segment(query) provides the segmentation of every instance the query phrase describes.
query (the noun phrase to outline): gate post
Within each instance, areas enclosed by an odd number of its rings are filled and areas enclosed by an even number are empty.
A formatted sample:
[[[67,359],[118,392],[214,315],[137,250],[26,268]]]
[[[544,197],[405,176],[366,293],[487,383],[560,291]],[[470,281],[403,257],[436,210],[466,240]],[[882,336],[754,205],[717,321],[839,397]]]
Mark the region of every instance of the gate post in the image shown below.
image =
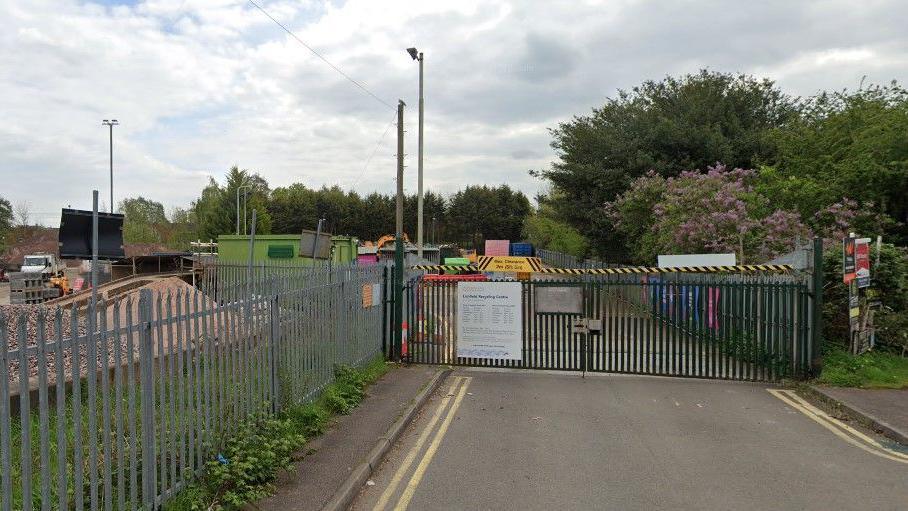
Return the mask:
[[[394,289],[393,326],[393,341],[391,349],[391,360],[395,361],[399,361],[401,353],[402,339],[403,305],[403,282],[404,278],[402,240],[403,239],[399,239],[401,248],[397,249],[399,253],[396,257],[393,282]]]
[[[811,342],[810,373],[814,376],[818,375],[822,367],[822,356],[823,302],[824,276],[823,247],[823,240],[819,237],[813,238],[811,289],[812,306],[811,315]]]
[[[146,509],[152,509],[156,496],[157,483],[156,479],[155,428],[154,361],[152,327],[152,291],[143,289],[140,293],[139,306],[139,323],[140,327],[139,342],[139,360],[141,397],[142,453],[142,501]]]
[[[390,359],[388,347],[388,332],[389,328],[388,313],[389,308],[388,307],[388,267],[386,264],[382,269],[381,294],[382,300],[381,300],[382,336],[382,352],[386,360]]]
[[[585,374],[588,369],[588,365],[590,345],[589,338],[590,333],[589,324],[589,320],[592,318],[591,289],[593,285],[590,278],[584,281],[581,288],[584,316],[583,320],[586,326],[582,334],[581,341],[581,365],[582,377],[585,378]]]

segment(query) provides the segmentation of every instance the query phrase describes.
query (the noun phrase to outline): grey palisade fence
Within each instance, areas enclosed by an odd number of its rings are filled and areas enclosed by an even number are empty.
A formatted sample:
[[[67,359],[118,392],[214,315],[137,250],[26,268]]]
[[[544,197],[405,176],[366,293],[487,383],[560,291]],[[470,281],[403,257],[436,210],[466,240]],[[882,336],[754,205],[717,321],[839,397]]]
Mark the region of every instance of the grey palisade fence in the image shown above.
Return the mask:
[[[313,399],[333,378],[335,364],[357,365],[382,353],[386,270],[385,266],[320,268],[260,266],[222,263],[210,267],[195,286],[179,285],[174,293],[141,289],[87,309],[31,307],[0,316],[0,448],[0,510],[25,509],[156,509],[193,478],[243,420]]]

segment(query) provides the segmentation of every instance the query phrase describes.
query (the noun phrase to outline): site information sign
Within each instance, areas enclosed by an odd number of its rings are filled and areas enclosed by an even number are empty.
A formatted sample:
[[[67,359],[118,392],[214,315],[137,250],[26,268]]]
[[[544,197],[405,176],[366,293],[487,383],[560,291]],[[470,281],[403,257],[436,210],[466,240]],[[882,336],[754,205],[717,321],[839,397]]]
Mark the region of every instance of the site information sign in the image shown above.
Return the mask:
[[[457,356],[485,359],[497,359],[522,360],[522,284],[518,282],[457,282]]]
[[[847,284],[851,282],[855,277],[855,238],[850,237],[843,239],[843,281]]]

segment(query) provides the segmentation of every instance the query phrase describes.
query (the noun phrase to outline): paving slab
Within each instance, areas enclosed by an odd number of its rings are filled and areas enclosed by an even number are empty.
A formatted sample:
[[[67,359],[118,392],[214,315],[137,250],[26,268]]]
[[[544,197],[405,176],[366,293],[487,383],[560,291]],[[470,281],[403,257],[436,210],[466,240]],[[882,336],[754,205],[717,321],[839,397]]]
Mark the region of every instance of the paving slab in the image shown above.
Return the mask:
[[[331,500],[337,490],[342,487],[351,475],[369,456],[370,452],[421,391],[440,369],[430,366],[410,366],[394,368],[367,389],[367,398],[349,415],[339,417],[336,422],[326,433],[307,443],[302,452],[307,454],[302,460],[295,462],[292,470],[281,474],[276,483],[277,490],[274,495],[247,507],[251,509],[266,511],[297,511],[320,510]]]

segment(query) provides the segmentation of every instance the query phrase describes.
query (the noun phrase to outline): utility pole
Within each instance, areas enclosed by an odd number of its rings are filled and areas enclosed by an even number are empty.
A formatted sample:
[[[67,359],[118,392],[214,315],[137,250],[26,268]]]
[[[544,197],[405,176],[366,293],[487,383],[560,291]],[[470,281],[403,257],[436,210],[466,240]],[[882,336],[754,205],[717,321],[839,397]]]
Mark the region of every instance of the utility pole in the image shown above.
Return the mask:
[[[113,182],[113,141],[112,136],[113,126],[114,126],[119,124],[117,119],[108,120],[106,119],[102,121],[102,125],[109,126],[109,142],[110,160],[109,158],[110,166],[110,198],[109,213],[114,213]]]
[[[236,234],[240,236],[240,191],[251,186],[248,184],[239,185],[236,191]],[[248,234],[244,231],[246,231],[246,207],[245,203],[246,197],[246,193],[244,190],[243,220],[243,235]]]
[[[392,351],[392,359],[400,359],[402,343],[403,296],[404,264],[403,217],[404,202],[403,189],[404,155],[404,111],[405,103],[400,99],[397,111],[397,184],[396,207],[394,282],[394,345]]]
[[[424,56],[423,52],[417,52],[416,48],[408,48],[407,50],[411,57],[419,62],[419,91],[418,114],[418,172],[417,207],[417,255],[421,260],[423,256],[424,209],[423,184],[423,150],[424,138],[423,133],[424,107],[423,78]]]
[[[417,213],[418,217],[417,230],[417,247],[419,260],[423,258],[424,207],[423,174],[423,151],[424,137],[423,133],[424,115],[423,74],[423,66],[424,60],[423,53],[419,52],[419,93],[418,116],[418,186]]]

